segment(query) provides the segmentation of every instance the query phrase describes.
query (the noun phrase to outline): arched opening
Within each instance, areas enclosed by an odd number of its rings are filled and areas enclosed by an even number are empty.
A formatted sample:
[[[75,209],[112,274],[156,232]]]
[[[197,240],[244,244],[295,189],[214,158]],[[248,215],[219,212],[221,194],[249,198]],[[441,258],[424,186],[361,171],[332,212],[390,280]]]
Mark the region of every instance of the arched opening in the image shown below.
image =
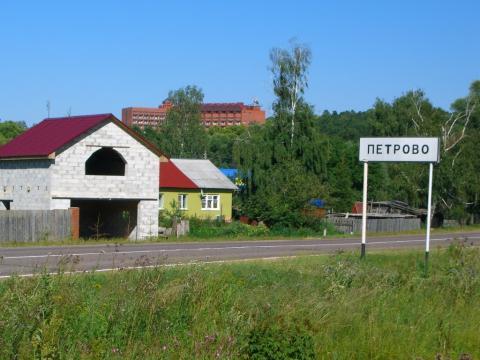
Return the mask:
[[[87,160],[85,164],[85,175],[102,175],[121,176],[125,176],[125,165],[126,163],[122,156],[115,150],[111,148],[105,147],[98,150],[91,155]]]

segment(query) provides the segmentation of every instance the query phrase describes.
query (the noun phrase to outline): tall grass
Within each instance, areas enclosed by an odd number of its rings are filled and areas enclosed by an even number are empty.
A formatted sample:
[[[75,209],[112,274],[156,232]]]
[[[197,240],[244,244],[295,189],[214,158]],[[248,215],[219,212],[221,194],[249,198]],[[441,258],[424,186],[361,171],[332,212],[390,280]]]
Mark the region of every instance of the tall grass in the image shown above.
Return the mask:
[[[463,353],[474,359],[480,357],[480,256],[479,249],[458,244],[447,249],[432,252],[429,276],[424,276],[421,252],[370,253],[365,261],[347,252],[330,256],[304,257],[279,261],[192,266],[78,275],[42,275],[30,279],[12,278],[0,283],[0,359],[7,359],[98,359],[220,358],[225,359],[251,358],[404,359],[459,359]]]
[[[313,219],[308,227],[294,228],[290,227],[273,227],[269,228],[264,225],[251,226],[238,221],[234,221],[230,223],[212,220],[203,220],[192,218],[190,220],[190,231],[188,238],[193,240],[200,239],[205,239],[210,240],[218,238],[225,239],[271,238],[286,237],[316,237],[323,236],[324,229],[327,229],[328,234],[335,234],[336,232],[333,225],[323,220]]]

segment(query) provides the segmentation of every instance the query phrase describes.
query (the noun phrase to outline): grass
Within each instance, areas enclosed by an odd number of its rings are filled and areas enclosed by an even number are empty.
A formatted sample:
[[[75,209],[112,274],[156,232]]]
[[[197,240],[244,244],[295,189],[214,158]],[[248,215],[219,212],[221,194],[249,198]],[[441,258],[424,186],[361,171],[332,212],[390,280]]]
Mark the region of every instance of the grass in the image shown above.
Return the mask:
[[[102,359],[237,359],[241,358],[264,359],[300,358],[351,359],[457,359],[465,353],[464,359],[480,358],[480,307],[480,249],[460,243],[445,250],[432,251],[429,277],[424,277],[422,252],[397,251],[370,253],[362,262],[355,254],[341,253],[330,256],[314,256],[274,261],[259,261],[243,263],[199,265],[79,275],[43,275],[29,279],[13,278],[0,282],[0,358]]]
[[[144,240],[134,241],[124,238],[77,239],[49,240],[43,240],[35,242],[6,242],[0,243],[0,247],[48,246],[69,245],[89,245],[112,244],[153,243],[208,242],[236,241],[275,240],[283,239],[287,240],[292,239],[304,239],[323,238],[323,231],[314,231],[310,229],[266,229],[262,226],[255,227],[235,222],[228,224],[216,224],[213,222],[193,229],[189,236],[184,236],[177,238],[172,236],[167,238],[152,238]],[[480,230],[480,225],[473,225],[453,227],[437,228],[432,228],[432,235],[437,234],[461,232],[472,232]],[[369,233],[368,237],[383,236],[413,235],[425,233],[425,229],[407,231],[392,233]],[[350,234],[344,234],[336,233],[330,228],[327,234],[326,238],[330,239],[341,238],[348,238],[354,236],[360,236],[360,233]]]

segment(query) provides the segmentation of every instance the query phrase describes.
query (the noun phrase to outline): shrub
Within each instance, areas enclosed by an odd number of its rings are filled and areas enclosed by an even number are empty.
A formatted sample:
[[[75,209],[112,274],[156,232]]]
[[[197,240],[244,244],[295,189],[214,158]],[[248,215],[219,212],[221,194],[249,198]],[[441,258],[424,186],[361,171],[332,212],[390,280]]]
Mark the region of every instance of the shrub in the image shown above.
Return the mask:
[[[276,326],[264,328],[255,328],[248,334],[246,354],[249,359],[263,360],[272,359],[280,360],[285,359],[316,359],[315,354],[313,338],[306,330],[300,329],[283,329]]]
[[[256,226],[252,226],[238,222],[226,223],[221,221],[209,220],[203,220],[192,218],[190,221],[190,236],[194,237],[203,238],[225,237],[230,238],[243,236],[246,237],[254,237],[269,235],[269,229],[262,225]]]
[[[159,226],[165,227],[169,228],[173,226],[174,219],[178,220],[184,218],[184,216],[183,211],[179,209],[177,202],[173,199],[170,204],[170,210],[161,210],[159,211],[158,216]]]
[[[261,224],[254,226],[249,225],[236,221],[230,223],[226,223],[222,221],[214,220],[203,220],[196,218],[190,218],[190,236],[197,238],[217,238],[221,237],[225,238],[248,237],[260,237],[271,236],[290,237],[297,236],[301,237],[310,236],[321,236],[325,227],[328,231],[328,234],[334,234],[335,230],[332,225],[321,219],[309,219],[305,226],[299,227],[289,227],[278,224],[270,228]]]

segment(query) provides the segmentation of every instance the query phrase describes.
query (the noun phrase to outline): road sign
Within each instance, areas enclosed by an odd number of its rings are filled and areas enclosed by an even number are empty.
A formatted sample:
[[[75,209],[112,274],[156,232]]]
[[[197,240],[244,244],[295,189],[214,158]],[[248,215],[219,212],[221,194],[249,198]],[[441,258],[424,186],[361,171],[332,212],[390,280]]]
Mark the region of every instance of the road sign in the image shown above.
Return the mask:
[[[366,247],[366,231],[367,210],[368,168],[368,162],[418,162],[429,163],[428,202],[425,256],[425,271],[427,271],[430,245],[431,211],[433,170],[433,163],[440,162],[439,143],[439,138],[423,137],[398,137],[396,138],[360,138],[360,143],[359,160],[364,163],[363,205],[362,214],[362,233],[361,258],[365,257]]]
[[[363,162],[419,162],[434,163],[439,162],[439,139],[430,137],[400,137],[396,138],[361,138],[360,143],[359,160]]]

